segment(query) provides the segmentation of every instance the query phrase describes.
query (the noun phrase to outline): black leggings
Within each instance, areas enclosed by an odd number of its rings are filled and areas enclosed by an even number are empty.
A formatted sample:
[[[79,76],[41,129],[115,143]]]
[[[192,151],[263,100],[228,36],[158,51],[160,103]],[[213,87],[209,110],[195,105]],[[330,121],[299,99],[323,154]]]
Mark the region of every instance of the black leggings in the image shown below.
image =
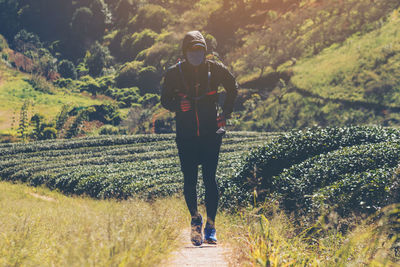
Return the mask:
[[[197,207],[197,191],[196,191],[198,175],[198,165],[202,165],[202,171],[205,188],[205,200],[207,215],[214,223],[218,205],[219,193],[216,178],[216,172],[218,161],[220,148],[222,141],[222,137],[216,134],[210,137],[198,137],[188,140],[182,140],[176,139],[181,166],[184,177],[184,196],[191,216],[195,216],[198,212]]]

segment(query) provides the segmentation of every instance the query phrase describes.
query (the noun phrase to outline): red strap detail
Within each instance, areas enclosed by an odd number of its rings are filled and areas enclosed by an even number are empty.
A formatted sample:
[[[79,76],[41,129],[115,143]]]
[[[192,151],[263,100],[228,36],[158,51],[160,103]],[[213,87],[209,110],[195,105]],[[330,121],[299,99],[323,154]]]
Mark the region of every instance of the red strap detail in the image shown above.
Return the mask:
[[[212,91],[210,92],[209,92],[205,95],[213,95],[217,93],[217,91]]]

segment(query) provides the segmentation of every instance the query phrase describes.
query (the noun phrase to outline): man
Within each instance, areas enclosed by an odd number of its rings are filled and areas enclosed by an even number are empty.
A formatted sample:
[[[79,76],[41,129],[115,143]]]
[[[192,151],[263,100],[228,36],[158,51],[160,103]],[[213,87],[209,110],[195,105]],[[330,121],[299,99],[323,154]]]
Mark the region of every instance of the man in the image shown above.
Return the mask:
[[[216,179],[216,172],[220,148],[224,131],[225,119],[230,117],[237,94],[237,83],[232,75],[223,64],[212,60],[206,60],[207,45],[203,36],[199,31],[191,31],[186,34],[183,41],[182,49],[185,60],[169,68],[165,76],[161,99],[161,104],[167,109],[176,113],[176,141],[182,170],[184,177],[184,197],[191,216],[191,240],[194,245],[198,246],[203,243],[203,237],[202,233],[203,219],[197,208],[197,195],[196,191],[198,171],[198,165],[202,165],[202,171],[205,188],[205,200],[207,215],[207,220],[204,230],[204,242],[215,244],[217,243],[215,224],[219,195]],[[218,87],[221,83],[226,91],[226,97],[223,107],[223,113],[217,117]]]

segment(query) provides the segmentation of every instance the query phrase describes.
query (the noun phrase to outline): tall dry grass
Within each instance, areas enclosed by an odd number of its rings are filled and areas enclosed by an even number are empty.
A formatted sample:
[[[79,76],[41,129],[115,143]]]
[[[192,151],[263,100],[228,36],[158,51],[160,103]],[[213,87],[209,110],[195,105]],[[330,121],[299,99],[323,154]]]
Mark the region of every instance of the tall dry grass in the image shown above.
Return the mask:
[[[183,200],[172,198],[159,200],[152,203],[135,200],[118,202],[113,200],[101,201],[84,198],[70,198],[43,188],[32,188],[22,185],[14,185],[0,181],[0,266],[152,266],[157,264],[178,246],[179,230],[186,226],[188,220]]]
[[[400,247],[398,232],[400,223],[400,206],[388,207],[378,214],[369,218],[355,218],[340,219],[334,212],[322,217],[312,225],[303,224],[301,219],[307,220],[307,218],[291,218],[272,205],[267,205],[257,209],[242,210],[239,214],[220,214],[219,219],[219,232],[223,242],[232,246],[235,256],[232,260],[231,265],[246,266],[400,266],[399,246]],[[346,228],[351,230],[344,231]]]

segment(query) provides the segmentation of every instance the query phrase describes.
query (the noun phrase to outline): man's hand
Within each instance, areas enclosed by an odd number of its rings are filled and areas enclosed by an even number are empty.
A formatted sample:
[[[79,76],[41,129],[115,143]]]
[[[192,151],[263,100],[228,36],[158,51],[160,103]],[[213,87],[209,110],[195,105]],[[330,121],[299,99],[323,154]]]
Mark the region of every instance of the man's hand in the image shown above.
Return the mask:
[[[226,118],[224,114],[222,114],[218,116],[217,119],[217,124],[218,128],[221,128],[226,126]]]
[[[180,108],[182,112],[186,112],[190,110],[191,108],[191,104],[188,98],[187,100],[187,97],[182,97],[180,103]]]

